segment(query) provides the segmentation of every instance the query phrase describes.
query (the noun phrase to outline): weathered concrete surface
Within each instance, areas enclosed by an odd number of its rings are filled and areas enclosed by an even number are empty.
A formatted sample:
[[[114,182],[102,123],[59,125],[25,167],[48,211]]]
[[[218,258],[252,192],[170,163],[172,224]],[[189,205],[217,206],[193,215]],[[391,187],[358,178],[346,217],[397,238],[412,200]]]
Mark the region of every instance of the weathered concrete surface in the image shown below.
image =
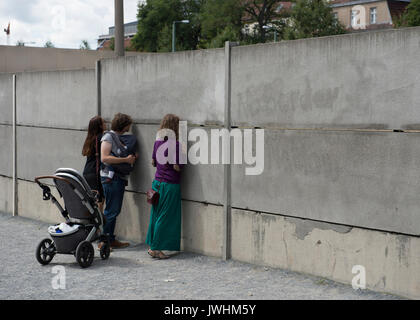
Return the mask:
[[[60,128],[83,129],[87,129],[90,118],[97,114],[95,70],[75,70],[73,71],[39,72],[21,73],[17,75],[17,122],[21,125],[27,125]]]
[[[42,197],[42,190],[36,183],[22,180],[18,180],[17,190],[18,188],[18,214],[19,216],[28,218],[53,224],[64,222],[64,220],[56,206],[50,201],[44,201]],[[51,190],[54,197],[63,205],[65,205],[55,187],[51,186]],[[51,184],[52,180],[44,180],[45,183]]]
[[[86,159],[81,154],[83,144],[87,133],[83,131],[66,130],[18,126],[17,130],[18,178],[32,181],[37,176],[53,174],[57,168],[73,168],[82,173]]]
[[[13,130],[12,126],[8,125],[0,125],[0,144],[1,148],[0,157],[0,175],[12,177],[13,173],[13,144],[12,138]]]
[[[106,300],[121,299],[178,299],[182,300],[197,299],[203,300],[268,299],[352,299],[356,300],[375,299],[399,299],[399,297],[368,291],[355,291],[349,286],[312,276],[304,275],[288,271],[207,257],[191,253],[183,252],[165,261],[153,259],[148,255],[146,245],[133,245],[126,249],[113,251],[109,259],[104,261],[99,258],[99,253],[96,249],[94,263],[87,269],[80,268],[73,255],[56,255],[49,266],[40,266],[34,256],[36,246],[47,234],[48,224],[0,213],[0,224],[3,230],[0,234],[0,243],[9,244],[4,246],[0,252],[1,267],[0,272],[0,299],[38,299],[55,300],[59,299],[82,300],[102,299]],[[53,289],[52,280],[58,275],[52,271],[58,266],[65,267],[66,290]],[[153,309],[154,314],[163,314],[164,308]],[[257,307],[255,311],[256,315],[267,314]],[[204,318],[208,311],[204,311],[197,318]]]
[[[47,48],[34,47],[5,46],[0,46],[0,73],[39,71],[66,70],[86,68],[87,69],[94,69],[96,61],[100,59],[114,57],[114,51],[108,51],[87,50],[71,49]],[[135,52],[125,52],[128,56],[142,54]]]
[[[10,178],[2,176],[0,176],[0,212],[11,214],[13,213],[13,180]]]
[[[339,229],[327,223],[322,227],[318,224],[313,224],[312,229],[308,228],[311,222],[300,219],[278,216],[234,209],[232,213],[232,259],[262,265],[283,268],[299,272],[312,274],[344,283],[351,284],[353,278],[356,274],[351,273],[353,266],[358,265],[364,266],[366,271],[366,285],[368,289],[383,292],[389,292],[416,299],[420,299],[420,276],[418,272],[420,265],[420,238],[357,228]]]
[[[150,121],[155,123],[160,121],[163,116],[168,113],[175,113],[183,119],[198,123],[215,122],[222,123],[224,115],[224,49],[211,50],[187,51],[173,54],[152,54],[102,61],[102,114],[109,119],[117,112],[121,112],[129,114],[138,122]]]
[[[420,143],[419,134],[415,133],[332,131],[265,130],[265,163],[264,172],[257,176],[246,176],[244,165],[234,165],[232,171],[232,207],[274,213],[335,223],[415,235],[420,235],[420,218],[418,214],[420,182]]]
[[[216,204],[222,203],[223,199],[223,188],[220,187],[223,181],[223,165],[193,165],[189,164],[184,167],[182,174],[182,182],[181,186],[183,199],[206,202]],[[151,186],[156,170],[151,164],[153,148],[156,136],[159,126],[155,125],[134,125],[131,132],[136,135],[138,142],[139,156],[134,170],[130,177],[128,190],[146,193]],[[208,134],[210,137],[210,128],[203,128]],[[195,142],[188,142],[190,147]],[[210,140],[209,142],[209,150],[210,148]]]
[[[8,74],[0,74],[0,124],[12,124],[13,118],[12,120],[13,114],[13,84],[12,75]]]
[[[344,127],[349,128],[420,128],[420,114],[419,110],[420,92],[420,65],[418,61],[420,46],[420,27],[371,32],[282,42],[273,44],[238,47],[232,48],[232,121],[236,125],[270,126],[292,128]]]

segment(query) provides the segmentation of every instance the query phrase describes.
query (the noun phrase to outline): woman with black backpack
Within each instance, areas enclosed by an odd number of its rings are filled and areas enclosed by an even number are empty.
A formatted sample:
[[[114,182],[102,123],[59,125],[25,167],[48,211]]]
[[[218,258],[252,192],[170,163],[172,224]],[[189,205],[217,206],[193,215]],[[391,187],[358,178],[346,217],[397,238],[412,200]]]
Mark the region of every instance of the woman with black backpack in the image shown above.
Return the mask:
[[[129,131],[133,121],[130,116],[118,112],[114,117],[111,124],[111,131],[104,133],[101,146],[101,158],[102,164],[100,172],[102,186],[104,190],[106,204],[104,214],[106,218],[106,222],[104,226],[104,233],[109,235],[111,248],[122,248],[127,247],[129,243],[116,240],[114,233],[117,218],[121,211],[125,189],[128,183],[128,176],[130,171],[136,160],[137,155],[127,153],[128,146],[121,141],[124,134]],[[124,170],[128,167],[124,164],[128,164],[129,171]]]

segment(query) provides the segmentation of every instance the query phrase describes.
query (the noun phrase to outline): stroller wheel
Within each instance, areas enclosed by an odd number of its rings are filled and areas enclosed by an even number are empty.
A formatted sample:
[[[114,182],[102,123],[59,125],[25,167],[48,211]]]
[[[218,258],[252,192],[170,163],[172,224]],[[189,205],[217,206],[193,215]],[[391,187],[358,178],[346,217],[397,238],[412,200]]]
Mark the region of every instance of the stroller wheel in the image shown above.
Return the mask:
[[[52,240],[48,238],[46,238],[41,241],[38,245],[36,251],[36,258],[37,260],[40,264],[45,265],[49,264],[52,260],[56,253],[56,249],[54,244]]]
[[[108,242],[105,242],[100,249],[100,256],[102,260],[105,260],[109,258],[110,254],[110,246]]]
[[[86,268],[90,266],[92,264],[94,257],[94,249],[91,243],[90,242],[85,240],[80,243],[77,247],[76,252],[76,259],[79,264],[82,268]]]

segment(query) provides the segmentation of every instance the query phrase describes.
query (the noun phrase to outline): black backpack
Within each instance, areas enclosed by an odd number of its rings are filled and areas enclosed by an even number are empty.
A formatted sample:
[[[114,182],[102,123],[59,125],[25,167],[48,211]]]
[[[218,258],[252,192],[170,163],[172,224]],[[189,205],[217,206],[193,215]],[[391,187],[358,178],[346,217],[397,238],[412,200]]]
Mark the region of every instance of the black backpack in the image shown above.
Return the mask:
[[[113,132],[108,132],[111,136],[114,142],[122,152],[118,155],[115,155],[112,151],[111,154],[116,157],[126,157],[130,155],[135,155],[137,148],[137,138],[133,135],[118,135]],[[134,165],[127,163],[122,163],[120,164],[114,164],[111,166],[107,165],[112,168],[115,173],[122,175],[128,175],[134,170]]]

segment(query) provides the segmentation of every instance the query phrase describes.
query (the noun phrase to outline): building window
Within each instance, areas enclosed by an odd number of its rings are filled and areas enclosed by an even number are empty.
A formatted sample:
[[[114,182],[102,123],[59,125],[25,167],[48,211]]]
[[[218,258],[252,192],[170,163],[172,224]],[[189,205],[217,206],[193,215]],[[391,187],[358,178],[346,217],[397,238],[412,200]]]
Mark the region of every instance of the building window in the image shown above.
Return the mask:
[[[377,10],[375,6],[374,8],[370,8],[370,22],[371,24],[375,24],[377,20]]]
[[[356,25],[357,23],[356,19],[358,11],[356,10],[351,10],[351,14],[350,23],[352,27]]]

